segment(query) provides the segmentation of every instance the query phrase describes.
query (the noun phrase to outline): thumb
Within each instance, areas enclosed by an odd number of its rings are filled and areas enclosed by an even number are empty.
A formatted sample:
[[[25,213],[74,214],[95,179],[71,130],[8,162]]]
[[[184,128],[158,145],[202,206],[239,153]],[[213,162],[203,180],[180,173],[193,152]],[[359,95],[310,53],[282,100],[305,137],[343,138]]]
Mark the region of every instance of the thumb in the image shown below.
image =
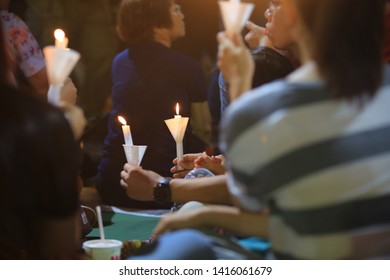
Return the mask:
[[[248,29],[248,31],[252,31],[255,26],[255,24],[251,21],[247,21],[245,25],[246,29]]]

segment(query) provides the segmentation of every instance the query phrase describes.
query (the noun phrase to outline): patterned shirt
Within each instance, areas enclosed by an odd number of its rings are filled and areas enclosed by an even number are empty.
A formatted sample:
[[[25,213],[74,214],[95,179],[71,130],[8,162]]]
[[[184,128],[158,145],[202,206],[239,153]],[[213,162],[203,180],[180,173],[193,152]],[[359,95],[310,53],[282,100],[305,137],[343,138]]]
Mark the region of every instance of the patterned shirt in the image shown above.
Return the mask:
[[[3,27],[5,39],[8,47],[11,60],[15,66],[21,70],[27,78],[35,74],[45,66],[45,61],[41,50],[37,42],[26,24],[17,16],[5,10],[0,10],[0,16]]]

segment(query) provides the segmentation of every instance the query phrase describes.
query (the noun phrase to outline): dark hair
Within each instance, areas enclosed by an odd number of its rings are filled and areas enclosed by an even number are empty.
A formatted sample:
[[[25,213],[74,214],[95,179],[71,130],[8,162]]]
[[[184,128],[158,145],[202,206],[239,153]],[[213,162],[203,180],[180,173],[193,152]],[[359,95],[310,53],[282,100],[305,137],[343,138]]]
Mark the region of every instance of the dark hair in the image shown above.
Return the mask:
[[[123,0],[119,8],[117,22],[117,31],[121,40],[128,44],[132,44],[134,43],[153,40],[153,28],[159,28],[163,27],[170,28],[173,24],[169,10],[173,0]]]
[[[41,252],[42,222],[44,218],[66,218],[75,214],[78,208],[77,173],[79,165],[78,150],[70,126],[61,112],[47,104],[8,86],[0,85],[0,103],[3,107],[0,111],[0,215],[2,222],[0,233],[0,258],[21,258],[20,251],[26,251],[29,258],[42,258]],[[3,247],[3,242],[7,244],[8,249]]]
[[[252,81],[252,88],[254,88],[277,79],[283,78],[293,71],[295,68],[289,60],[289,59],[275,50],[271,48],[262,46],[255,49],[251,51],[251,53],[255,63],[255,70],[254,75]]]
[[[367,97],[373,96],[380,85],[381,81],[383,64],[383,54],[385,6],[385,0],[315,0],[295,0],[313,41],[312,55],[319,68],[320,74],[324,77],[331,94],[335,97],[351,99],[355,98],[363,100]]]

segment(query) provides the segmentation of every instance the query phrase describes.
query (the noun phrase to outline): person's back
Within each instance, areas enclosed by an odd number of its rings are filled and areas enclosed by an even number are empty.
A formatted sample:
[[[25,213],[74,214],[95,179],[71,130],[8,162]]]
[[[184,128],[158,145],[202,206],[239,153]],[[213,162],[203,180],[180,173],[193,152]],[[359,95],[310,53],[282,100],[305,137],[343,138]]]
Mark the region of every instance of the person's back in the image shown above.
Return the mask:
[[[390,242],[390,235],[382,236],[385,225],[389,226],[390,196],[384,193],[389,192],[390,178],[387,173],[390,162],[390,143],[386,140],[390,135],[390,121],[387,115],[390,102],[390,88],[386,87],[377,95],[375,99],[362,109],[357,104],[329,99],[323,83],[301,84],[279,81],[268,85],[246,95],[233,104],[226,121],[235,128],[229,130],[225,144],[230,147],[226,152],[233,163],[232,176],[237,178],[237,185],[245,185],[248,192],[241,198],[249,209],[256,209],[259,205],[248,203],[247,198],[255,197],[262,202],[272,198],[270,225],[272,229],[271,239],[274,252],[278,258],[328,259],[376,257],[389,253],[387,246],[374,248],[374,244],[366,240],[382,238],[382,242]],[[245,163],[234,162],[234,158],[246,158]],[[256,135],[261,135],[260,143]],[[376,252],[371,257],[370,250]],[[362,229],[369,231],[358,233]],[[328,121],[323,121],[325,115]]]

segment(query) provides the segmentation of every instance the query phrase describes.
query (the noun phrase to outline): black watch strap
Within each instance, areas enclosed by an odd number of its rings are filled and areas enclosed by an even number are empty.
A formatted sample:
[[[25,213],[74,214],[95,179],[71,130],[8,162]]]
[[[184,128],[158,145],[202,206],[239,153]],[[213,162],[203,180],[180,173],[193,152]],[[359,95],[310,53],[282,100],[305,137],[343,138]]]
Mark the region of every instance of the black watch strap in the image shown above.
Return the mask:
[[[162,204],[166,204],[170,202],[171,202],[171,191],[169,183],[170,183],[171,179],[172,178],[164,177],[154,188],[153,193],[153,197],[156,202],[162,205]]]

